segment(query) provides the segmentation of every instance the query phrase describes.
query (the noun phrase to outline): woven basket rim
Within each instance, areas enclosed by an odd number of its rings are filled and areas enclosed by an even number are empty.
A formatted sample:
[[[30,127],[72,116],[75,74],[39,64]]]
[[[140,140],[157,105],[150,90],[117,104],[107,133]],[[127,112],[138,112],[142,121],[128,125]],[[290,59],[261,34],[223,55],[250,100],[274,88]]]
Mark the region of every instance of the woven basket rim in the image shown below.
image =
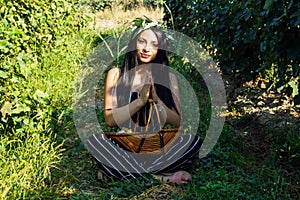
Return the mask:
[[[163,129],[157,132],[139,133],[141,132],[130,133],[126,133],[110,132],[102,132],[106,135],[121,136],[132,136],[137,135],[152,134],[162,133],[171,132],[181,132],[182,130],[183,129],[176,128],[173,128],[169,129]]]

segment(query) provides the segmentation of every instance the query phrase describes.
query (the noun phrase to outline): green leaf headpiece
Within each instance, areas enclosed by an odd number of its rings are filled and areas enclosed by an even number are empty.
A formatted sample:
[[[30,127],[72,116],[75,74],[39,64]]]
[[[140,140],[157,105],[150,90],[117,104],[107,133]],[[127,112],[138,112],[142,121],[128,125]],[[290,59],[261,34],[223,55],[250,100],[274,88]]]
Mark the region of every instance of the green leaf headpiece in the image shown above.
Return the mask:
[[[165,34],[167,38],[167,39],[174,40],[172,36],[166,31],[166,26],[163,24],[152,18],[151,19],[146,16],[143,17],[145,18],[137,18],[132,21],[133,29],[132,27],[132,32],[136,31],[132,38],[136,37],[138,34],[147,29],[154,27],[161,29]]]

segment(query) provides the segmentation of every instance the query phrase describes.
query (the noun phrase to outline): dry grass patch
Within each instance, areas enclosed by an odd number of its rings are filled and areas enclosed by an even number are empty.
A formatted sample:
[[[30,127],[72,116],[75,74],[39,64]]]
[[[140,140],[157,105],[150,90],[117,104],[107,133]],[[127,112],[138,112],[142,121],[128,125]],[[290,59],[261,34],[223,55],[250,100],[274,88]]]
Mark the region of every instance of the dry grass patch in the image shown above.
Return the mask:
[[[101,32],[103,31],[107,31],[109,29],[113,30],[117,30],[121,28],[124,28],[124,25],[130,25],[130,22],[134,19],[138,17],[143,17],[144,15],[150,18],[153,18],[159,21],[162,21],[163,17],[163,9],[159,8],[154,9],[145,7],[146,6],[140,6],[133,8],[129,10],[125,10],[123,6],[120,4],[114,4],[111,8],[107,8],[103,11],[100,11],[96,13],[93,13],[87,9],[86,14],[91,17],[92,21],[89,24],[90,27],[96,29]]]
[[[166,183],[162,183],[164,184],[154,186],[151,188],[147,190],[140,195],[137,196],[132,199],[136,200],[140,200],[144,199],[151,200],[164,200],[173,199],[174,195],[176,196],[181,195],[184,191],[178,187]]]

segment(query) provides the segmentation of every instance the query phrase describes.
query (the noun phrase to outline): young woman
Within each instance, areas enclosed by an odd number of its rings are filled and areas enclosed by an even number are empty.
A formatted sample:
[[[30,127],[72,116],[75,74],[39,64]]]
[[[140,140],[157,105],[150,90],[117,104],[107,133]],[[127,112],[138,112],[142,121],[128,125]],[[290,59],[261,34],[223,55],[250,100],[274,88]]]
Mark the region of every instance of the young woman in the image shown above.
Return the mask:
[[[105,105],[104,116],[107,125],[112,127],[116,126],[123,130],[137,130],[142,133],[150,130],[151,132],[159,131],[164,125],[168,124],[174,127],[180,127],[181,115],[178,84],[175,75],[169,71],[169,63],[167,53],[167,42],[165,33],[156,26],[148,26],[145,30],[142,26],[135,30],[129,43],[122,66],[118,68],[113,68],[108,72],[106,80],[104,101]],[[126,179],[130,177],[136,178],[149,173],[164,181],[168,181],[179,184],[187,184],[191,176],[188,172],[183,170],[185,165],[198,155],[201,144],[200,138],[193,135],[179,136],[163,154],[146,154],[130,153],[122,148],[112,140],[103,135],[98,137],[94,135],[88,140],[88,144],[94,156],[99,162],[101,168],[104,173],[117,179]],[[151,103],[157,107],[158,116],[153,114]],[[151,114],[151,120],[148,119]]]

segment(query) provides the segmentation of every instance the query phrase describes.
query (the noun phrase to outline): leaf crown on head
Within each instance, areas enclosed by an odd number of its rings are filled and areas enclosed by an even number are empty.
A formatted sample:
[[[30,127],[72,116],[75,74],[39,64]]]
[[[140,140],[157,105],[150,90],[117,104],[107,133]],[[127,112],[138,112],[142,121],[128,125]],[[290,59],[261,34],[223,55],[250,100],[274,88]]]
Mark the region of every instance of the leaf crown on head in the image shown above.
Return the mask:
[[[162,30],[165,34],[167,39],[174,40],[172,36],[167,32],[166,27],[165,25],[152,18],[151,19],[146,16],[142,17],[144,18],[137,18],[132,21],[132,27],[133,25],[132,32],[136,31],[132,38],[136,37],[136,36],[144,30],[154,27],[156,27]]]

